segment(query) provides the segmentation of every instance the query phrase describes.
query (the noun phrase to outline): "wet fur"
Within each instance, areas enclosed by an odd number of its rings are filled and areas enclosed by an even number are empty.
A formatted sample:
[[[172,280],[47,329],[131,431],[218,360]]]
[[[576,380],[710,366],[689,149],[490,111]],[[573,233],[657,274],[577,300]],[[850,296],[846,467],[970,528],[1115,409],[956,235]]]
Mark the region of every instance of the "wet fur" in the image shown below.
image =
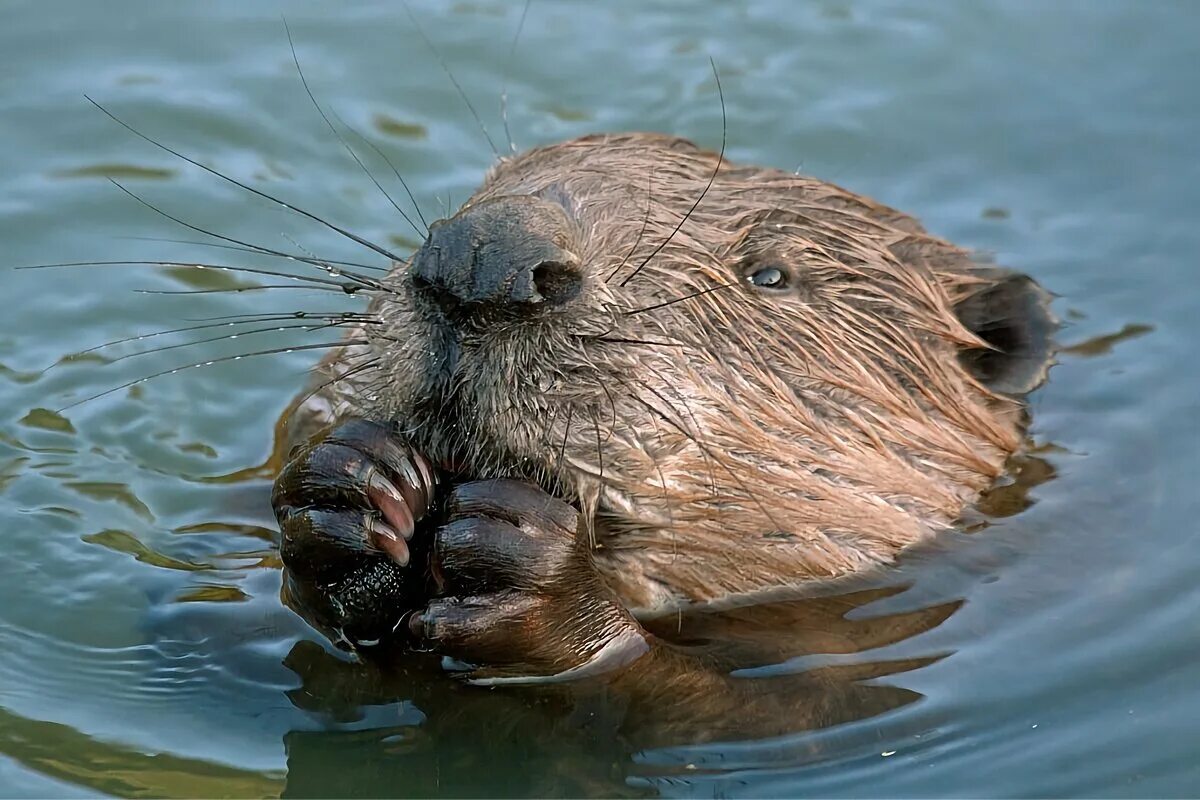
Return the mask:
[[[501,160],[464,208],[512,195],[536,195],[562,204],[573,225],[567,249],[578,254],[586,282],[579,298],[528,323],[479,327],[455,339],[413,291],[406,264],[397,264],[370,305],[380,322],[349,334],[370,344],[349,346],[321,362],[314,393],[297,408],[292,438],[351,417],[398,420],[414,447],[470,478],[522,476],[579,505],[589,519],[595,563],[622,603],[642,611],[843,575],[892,560],[900,550],[949,526],[1004,470],[1006,459],[1021,446],[1024,420],[1019,396],[1043,379],[1052,325],[1045,293],[1022,276],[975,263],[967,252],[927,234],[913,218],[822,181],[775,170],[736,166],[681,139],[652,134],[589,136]],[[787,264],[794,280],[787,293],[764,293],[746,281],[747,269]],[[688,212],[716,172],[710,192]],[[981,371],[979,354],[995,356]]]

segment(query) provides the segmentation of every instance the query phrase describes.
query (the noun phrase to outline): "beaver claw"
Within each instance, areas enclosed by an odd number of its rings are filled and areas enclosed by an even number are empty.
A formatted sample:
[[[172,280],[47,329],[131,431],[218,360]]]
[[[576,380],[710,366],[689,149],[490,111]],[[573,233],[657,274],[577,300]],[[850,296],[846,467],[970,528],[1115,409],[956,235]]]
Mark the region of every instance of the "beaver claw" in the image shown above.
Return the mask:
[[[284,600],[342,648],[357,650],[394,641],[437,653],[473,667],[472,677],[550,676],[571,673],[640,650],[640,628],[613,596],[594,569],[585,536],[579,535],[577,510],[532,484],[513,480],[484,480],[461,484],[447,497],[440,527],[432,528],[437,481],[427,461],[400,440],[394,427],[358,419],[335,429],[327,438],[297,450],[276,481],[272,502],[282,531],[281,555],[285,565]]]
[[[475,667],[472,678],[553,676],[576,671],[590,663],[611,658],[614,643],[640,642],[639,627],[606,588],[593,566],[585,537],[578,535],[578,514],[572,507],[528,483],[511,480],[485,480],[459,485],[447,502],[448,520],[435,534],[430,564],[438,597],[409,619],[410,628],[421,646]]]
[[[420,542],[412,540],[417,524],[432,507],[437,481],[427,461],[399,441],[392,426],[357,419],[334,430],[326,439],[298,448],[275,482],[272,503],[282,531],[281,556],[285,565],[284,600],[340,646],[350,649],[376,644],[391,638],[406,612],[423,605],[429,595]]]

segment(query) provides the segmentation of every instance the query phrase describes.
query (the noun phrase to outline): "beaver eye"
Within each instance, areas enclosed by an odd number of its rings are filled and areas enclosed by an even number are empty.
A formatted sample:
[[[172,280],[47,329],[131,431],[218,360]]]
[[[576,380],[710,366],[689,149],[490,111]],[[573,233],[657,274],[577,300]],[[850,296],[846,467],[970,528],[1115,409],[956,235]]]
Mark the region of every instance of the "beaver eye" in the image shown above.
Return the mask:
[[[782,268],[774,266],[756,268],[747,275],[749,281],[756,286],[764,289],[777,290],[787,288],[789,281],[788,273]]]

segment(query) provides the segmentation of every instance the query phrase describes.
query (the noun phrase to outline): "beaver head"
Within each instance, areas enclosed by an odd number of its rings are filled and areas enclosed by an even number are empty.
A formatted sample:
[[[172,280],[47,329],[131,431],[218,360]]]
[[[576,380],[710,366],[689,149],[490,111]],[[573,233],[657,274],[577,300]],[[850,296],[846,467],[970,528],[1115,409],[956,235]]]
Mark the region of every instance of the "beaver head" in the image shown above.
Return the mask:
[[[456,215],[434,224],[414,257],[392,270],[371,309],[381,322],[363,331],[369,341],[338,356],[342,364],[368,366],[336,384],[339,403],[356,413],[399,420],[414,444],[433,459],[470,477],[521,476],[579,503],[591,523],[598,564],[629,605],[647,607],[682,598],[701,599],[847,572],[890,559],[899,549],[948,524],[997,476],[1022,441],[1020,397],[1043,377],[1052,326],[1045,293],[1026,277],[977,264],[961,249],[929,235],[910,217],[824,182],[776,170],[737,166],[680,139],[648,134],[590,136],[502,160]]]

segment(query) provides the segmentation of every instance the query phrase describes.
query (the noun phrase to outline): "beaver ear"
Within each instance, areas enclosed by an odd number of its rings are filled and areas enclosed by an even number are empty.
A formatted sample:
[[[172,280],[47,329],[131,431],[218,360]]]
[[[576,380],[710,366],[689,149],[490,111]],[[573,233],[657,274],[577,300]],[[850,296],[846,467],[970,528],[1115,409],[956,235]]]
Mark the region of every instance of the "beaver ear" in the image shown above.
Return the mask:
[[[954,311],[964,325],[993,348],[966,350],[960,357],[964,365],[980,382],[999,394],[1020,395],[1030,392],[1044,381],[1053,356],[1053,336],[1058,323],[1050,308],[1051,295],[1028,276],[1005,270],[988,268],[974,273],[986,281],[981,287],[956,305]]]

